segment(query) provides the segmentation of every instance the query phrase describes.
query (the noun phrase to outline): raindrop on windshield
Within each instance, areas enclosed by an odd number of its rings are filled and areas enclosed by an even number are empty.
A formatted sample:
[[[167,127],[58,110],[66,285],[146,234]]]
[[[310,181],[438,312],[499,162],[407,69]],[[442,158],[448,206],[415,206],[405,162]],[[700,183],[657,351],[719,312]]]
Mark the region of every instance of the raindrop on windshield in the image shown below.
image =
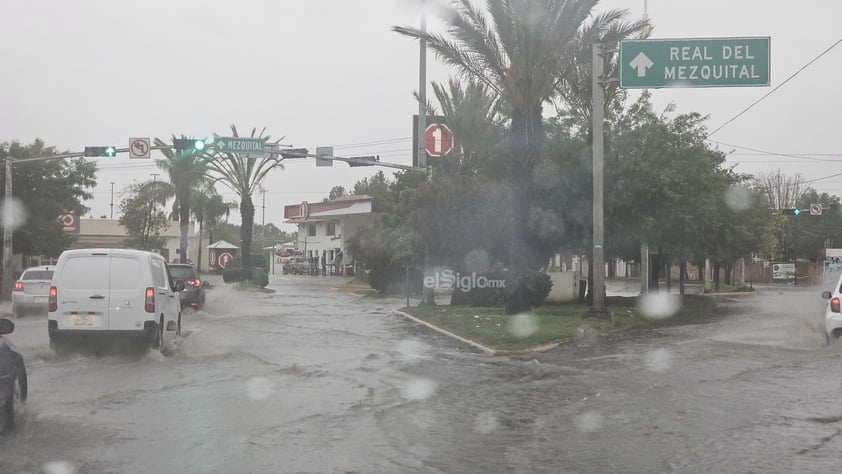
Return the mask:
[[[639,309],[643,317],[649,319],[666,319],[675,315],[679,311],[681,304],[680,296],[664,292],[656,292],[643,295],[639,301]]]
[[[728,189],[725,194],[725,203],[732,211],[743,211],[748,209],[751,204],[751,192],[749,188],[743,185],[733,184]]]
[[[72,465],[65,461],[54,461],[45,463],[41,466],[41,470],[43,474],[73,474],[76,472]]]
[[[27,213],[24,206],[21,201],[15,198],[9,200],[5,200],[2,209],[2,222],[4,226],[8,226],[13,229],[20,227],[26,223],[27,217]]]
[[[582,432],[587,433],[595,431],[601,427],[603,420],[602,415],[597,412],[592,410],[581,414],[576,417],[574,421],[578,429]]]
[[[672,355],[670,351],[664,348],[660,348],[646,353],[644,359],[644,363],[649,370],[655,372],[663,372],[669,370],[672,366]]]
[[[525,338],[535,333],[539,328],[539,321],[538,317],[527,313],[522,313],[512,316],[509,320],[509,331],[514,337],[521,338]]]
[[[431,397],[435,392],[437,388],[437,384],[432,380],[425,378],[414,378],[405,383],[401,390],[401,396],[409,400],[425,400]]]
[[[273,393],[273,383],[268,379],[261,377],[254,377],[248,381],[247,387],[248,397],[252,400],[263,400],[268,398]]]

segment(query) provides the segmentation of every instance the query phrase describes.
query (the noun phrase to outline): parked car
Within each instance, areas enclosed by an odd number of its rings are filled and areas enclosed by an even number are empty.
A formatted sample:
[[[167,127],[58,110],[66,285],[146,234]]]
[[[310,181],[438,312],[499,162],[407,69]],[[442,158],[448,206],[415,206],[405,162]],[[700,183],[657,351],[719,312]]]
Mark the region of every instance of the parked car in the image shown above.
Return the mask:
[[[208,281],[202,281],[193,265],[189,264],[171,263],[168,265],[171,274],[174,281],[182,281],[184,285],[184,290],[179,293],[181,305],[182,308],[189,307],[196,309],[200,309],[204,306],[205,300],[205,287],[209,286]]]
[[[27,375],[23,358],[3,335],[12,333],[14,329],[14,323],[8,319],[0,319],[0,432],[9,431],[19,422],[22,416],[27,398]]]
[[[826,338],[828,343],[834,342],[842,336],[842,277],[841,275],[831,291],[824,291],[822,294],[823,298],[828,299],[825,311],[825,320]]]
[[[28,268],[22,273],[20,278],[15,282],[12,294],[12,314],[15,318],[31,312],[37,312],[43,314],[47,313],[48,298],[49,290],[54,270],[54,266],[40,266]]]
[[[65,342],[74,339],[129,337],[142,340],[159,351],[165,347],[167,338],[181,333],[181,307],[177,294],[184,289],[183,281],[173,281],[165,259],[158,255],[147,251],[120,249],[81,249],[64,251],[60,256],[54,273],[48,301],[48,329],[51,348],[60,350]]]
[[[310,266],[309,259],[305,257],[298,256],[296,257],[292,257],[283,265],[282,272],[284,274],[310,274]]]

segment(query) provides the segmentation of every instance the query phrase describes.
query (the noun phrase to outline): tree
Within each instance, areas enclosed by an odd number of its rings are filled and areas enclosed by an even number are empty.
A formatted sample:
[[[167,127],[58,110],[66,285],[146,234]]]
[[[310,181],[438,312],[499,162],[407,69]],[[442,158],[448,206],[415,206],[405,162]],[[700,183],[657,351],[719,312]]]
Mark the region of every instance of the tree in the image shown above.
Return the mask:
[[[124,244],[129,248],[159,252],[164,248],[165,239],[160,236],[160,231],[170,223],[167,214],[163,209],[169,196],[171,196],[173,191],[171,185],[161,182],[148,181],[131,185],[126,190],[128,195],[120,202],[121,215],[119,223],[126,228],[129,237],[125,239]]]
[[[327,201],[331,201],[336,199],[347,195],[347,192],[343,186],[339,185],[340,186],[334,186],[331,190],[327,199]]]
[[[191,211],[199,226],[199,242],[197,271],[201,271],[202,263],[202,252],[201,243],[203,240],[204,229],[207,224],[210,240],[213,236],[213,231],[222,221],[228,217],[231,209],[236,208],[236,203],[225,202],[212,185],[205,183],[197,192],[192,195],[192,206]]]
[[[156,162],[157,166],[165,172],[174,189],[175,199],[172,207],[180,225],[180,263],[187,263],[188,232],[189,226],[191,196],[197,186],[207,179],[205,175],[210,157],[204,153],[197,153],[194,149],[184,150],[174,149],[166,147],[158,150],[164,155],[165,159]],[[166,142],[156,137],[154,141],[155,146],[169,146]],[[176,138],[173,134],[172,142],[175,143]],[[186,135],[181,135],[181,139],[186,139]]]
[[[251,157],[247,154],[220,152],[215,152],[212,160],[208,165],[208,170],[213,176],[214,182],[221,182],[240,197],[240,211],[242,219],[240,230],[241,250],[242,260],[246,268],[251,268],[250,250],[253,238],[254,214],[255,210],[251,195],[258,189],[263,178],[272,170],[276,168],[284,169],[281,163],[283,158],[269,155],[261,157]],[[256,127],[250,133],[251,138],[262,138],[265,142],[270,140],[268,135],[264,137],[265,127],[258,135]],[[231,124],[231,130],[234,137],[239,136],[236,126]]]
[[[58,159],[14,164],[12,194],[23,207],[26,220],[13,231],[13,252],[26,256],[33,255],[42,255],[56,257],[71,244],[73,235],[64,231],[57,220],[60,216],[69,212],[75,212],[77,216],[84,216],[89,209],[83,205],[84,201],[93,198],[89,190],[95,186],[96,162],[82,159]],[[59,154],[55,147],[47,146],[41,139],[36,139],[32,144],[22,144],[18,142],[0,143],[0,161],[10,157],[17,159],[41,157]],[[0,171],[0,189],[5,189],[5,166]]]

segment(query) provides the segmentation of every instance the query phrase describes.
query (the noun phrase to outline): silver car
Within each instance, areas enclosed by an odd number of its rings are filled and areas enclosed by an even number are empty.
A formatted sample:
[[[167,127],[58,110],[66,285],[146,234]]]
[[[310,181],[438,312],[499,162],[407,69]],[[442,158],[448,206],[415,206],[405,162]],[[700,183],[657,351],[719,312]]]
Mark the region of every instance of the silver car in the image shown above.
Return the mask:
[[[28,313],[38,312],[47,315],[49,292],[55,266],[40,266],[29,268],[24,271],[19,280],[15,282],[12,294],[12,313],[13,317],[18,317]]]

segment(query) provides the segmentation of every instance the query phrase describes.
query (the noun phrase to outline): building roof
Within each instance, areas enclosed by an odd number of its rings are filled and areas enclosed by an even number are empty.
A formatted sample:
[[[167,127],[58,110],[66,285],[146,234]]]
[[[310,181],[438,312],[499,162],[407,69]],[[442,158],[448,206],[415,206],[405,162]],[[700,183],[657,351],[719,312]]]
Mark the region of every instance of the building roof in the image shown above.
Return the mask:
[[[300,204],[288,205],[284,207],[284,213],[285,223],[290,224],[296,224],[320,222],[331,219],[336,219],[337,216],[357,214],[371,214],[374,197],[367,195],[353,195],[351,196],[344,196],[330,201],[322,202],[310,203],[306,201]]]
[[[223,240],[218,241],[211,244],[206,248],[210,249],[239,249],[239,247],[235,245]]]

